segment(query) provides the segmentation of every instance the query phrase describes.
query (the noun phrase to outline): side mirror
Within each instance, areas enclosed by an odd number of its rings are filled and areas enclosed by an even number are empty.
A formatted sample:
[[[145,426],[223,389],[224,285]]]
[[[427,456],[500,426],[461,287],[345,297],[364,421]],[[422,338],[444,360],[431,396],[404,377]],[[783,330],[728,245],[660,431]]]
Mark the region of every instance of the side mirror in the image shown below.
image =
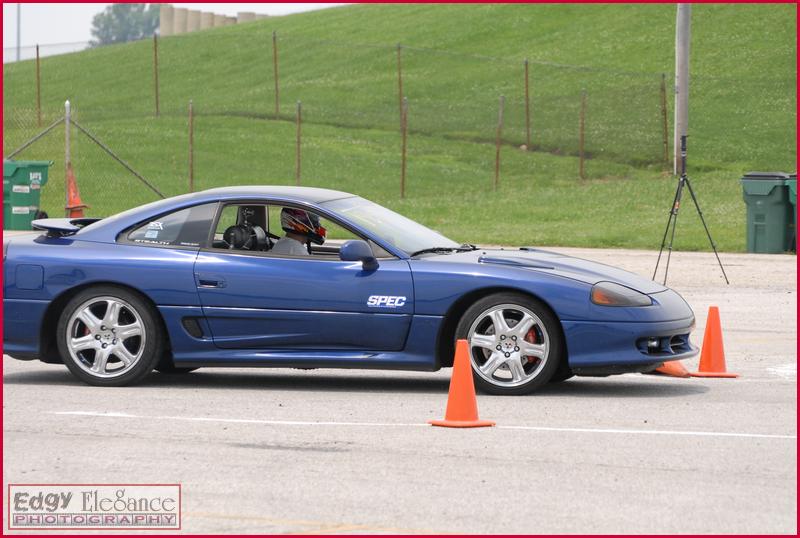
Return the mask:
[[[372,251],[368,244],[362,240],[351,240],[344,243],[340,250],[340,259],[343,261],[362,261],[363,269],[367,271],[372,271],[377,269],[379,265],[377,260],[374,256]]]

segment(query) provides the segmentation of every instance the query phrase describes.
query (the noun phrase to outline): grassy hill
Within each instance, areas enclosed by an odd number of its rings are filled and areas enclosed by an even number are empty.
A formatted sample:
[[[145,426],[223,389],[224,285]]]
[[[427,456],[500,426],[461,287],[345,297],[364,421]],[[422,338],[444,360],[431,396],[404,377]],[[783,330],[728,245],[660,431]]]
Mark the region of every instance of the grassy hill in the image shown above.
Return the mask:
[[[186,105],[191,98],[197,111],[195,163],[198,188],[241,183],[292,183],[294,175],[294,105],[303,101],[303,184],[344,189],[374,199],[463,241],[602,246],[657,247],[675,184],[663,171],[659,84],[662,72],[671,72],[675,7],[667,5],[359,5],[275,18],[160,40],[161,118],[153,118],[152,43],[141,42],[42,59],[43,102],[47,118],[56,117],[65,98],[74,102],[78,118],[167,194],[185,192],[187,161]],[[724,250],[744,249],[743,205],[737,178],[748,169],[794,169],[796,156],[795,8],[787,5],[694,5],[693,16],[690,168],[716,240]],[[151,199],[122,169],[76,133],[73,151],[82,193],[97,212],[108,213]],[[35,103],[33,62],[4,65],[4,153],[36,131],[31,110]],[[396,43],[403,43],[404,94],[408,97],[410,130],[407,198],[400,201]],[[491,191],[498,96],[506,96],[502,176],[499,191]],[[581,90],[587,91],[587,181],[577,180],[577,124]],[[516,148],[525,141],[522,60],[530,58],[533,152]],[[708,248],[696,217],[687,213],[678,236],[680,249]],[[20,156],[63,160],[61,128]],[[272,31],[279,39],[281,118],[273,119]],[[64,166],[56,165],[45,205],[57,209]]]

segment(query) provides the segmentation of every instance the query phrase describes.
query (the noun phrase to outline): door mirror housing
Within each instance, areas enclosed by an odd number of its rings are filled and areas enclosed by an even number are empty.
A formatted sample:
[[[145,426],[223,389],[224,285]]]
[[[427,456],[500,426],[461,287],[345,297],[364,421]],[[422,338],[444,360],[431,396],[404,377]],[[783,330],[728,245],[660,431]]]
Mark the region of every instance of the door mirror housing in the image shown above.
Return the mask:
[[[367,271],[375,271],[379,266],[378,262],[373,253],[368,243],[362,240],[351,240],[344,243],[341,248],[339,256],[342,261],[358,261],[362,262],[363,269]]]

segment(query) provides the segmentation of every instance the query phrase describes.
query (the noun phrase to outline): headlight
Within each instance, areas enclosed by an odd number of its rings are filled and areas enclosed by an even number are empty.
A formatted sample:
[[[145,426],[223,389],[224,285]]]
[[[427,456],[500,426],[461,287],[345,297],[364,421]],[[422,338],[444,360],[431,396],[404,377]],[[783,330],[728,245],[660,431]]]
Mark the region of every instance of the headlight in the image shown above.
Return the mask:
[[[652,299],[647,295],[635,290],[622,285],[611,282],[599,282],[593,286],[591,293],[591,301],[597,305],[606,306],[620,306],[624,307],[641,306],[648,306],[652,305]]]

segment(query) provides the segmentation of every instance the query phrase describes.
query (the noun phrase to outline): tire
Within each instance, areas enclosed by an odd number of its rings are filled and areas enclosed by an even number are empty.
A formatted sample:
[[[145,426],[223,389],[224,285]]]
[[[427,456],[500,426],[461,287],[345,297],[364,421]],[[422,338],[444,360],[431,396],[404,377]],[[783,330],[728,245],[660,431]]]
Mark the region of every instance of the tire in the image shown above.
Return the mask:
[[[558,368],[554,374],[549,381],[549,383],[560,383],[568,380],[575,376],[573,372],[567,368],[561,369],[563,368]]]
[[[502,395],[521,395],[533,392],[551,379],[564,359],[565,349],[560,323],[551,311],[542,302],[522,294],[510,293],[497,293],[479,300],[465,311],[456,329],[456,339],[466,339],[469,343],[470,358],[476,387],[489,394]],[[500,332],[494,328],[501,324]],[[525,355],[526,350],[532,354]]]
[[[57,339],[59,351],[65,364],[76,377],[88,384],[98,386],[124,386],[137,383],[153,370],[163,353],[165,340],[161,324],[153,307],[136,293],[120,287],[104,285],[89,288],[80,292],[67,303],[57,324]]]

